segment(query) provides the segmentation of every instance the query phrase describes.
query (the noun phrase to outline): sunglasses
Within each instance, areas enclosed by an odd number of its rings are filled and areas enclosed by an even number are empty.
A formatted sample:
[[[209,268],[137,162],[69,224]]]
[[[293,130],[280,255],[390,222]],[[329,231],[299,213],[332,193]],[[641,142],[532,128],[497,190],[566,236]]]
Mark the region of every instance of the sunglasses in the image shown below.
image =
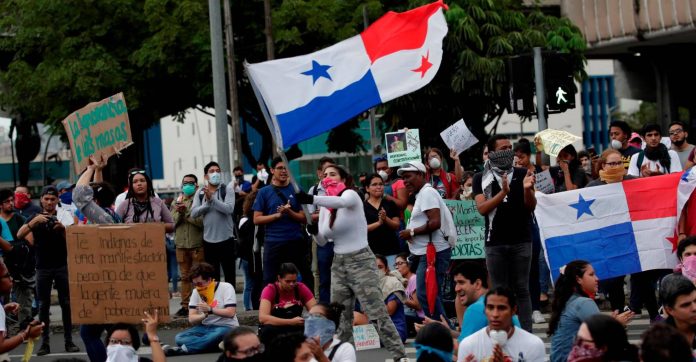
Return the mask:
[[[145,170],[134,170],[130,172],[130,175],[143,174],[147,173],[146,172]]]

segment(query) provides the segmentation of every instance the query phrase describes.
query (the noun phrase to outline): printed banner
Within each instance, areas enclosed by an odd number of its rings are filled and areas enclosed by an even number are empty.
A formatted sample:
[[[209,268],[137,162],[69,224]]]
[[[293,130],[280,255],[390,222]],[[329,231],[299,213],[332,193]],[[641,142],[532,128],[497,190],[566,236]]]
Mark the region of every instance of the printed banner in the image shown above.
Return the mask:
[[[125,99],[122,92],[98,102],[93,102],[71,114],[62,121],[70,144],[74,169],[77,174],[85,170],[89,163],[89,156],[94,155],[98,156],[102,154],[109,156],[116,154],[133,143]]]
[[[462,119],[461,119],[440,133],[442,139],[449,148],[456,150],[458,155],[472,146],[479,142],[478,140],[469,130]]]
[[[67,228],[68,269],[72,322],[78,324],[106,324],[119,322],[140,324],[145,311],[152,312],[154,308],[158,308],[160,322],[169,320],[169,307],[168,278],[166,266],[165,236],[163,224],[134,224],[130,225],[74,225]]]
[[[388,163],[389,167],[401,167],[405,162],[412,161],[417,161],[421,160],[421,149],[418,129],[410,129],[406,131],[402,131],[386,133],[385,134],[387,149]]]
[[[444,200],[452,214],[458,237],[452,252],[451,259],[474,259],[485,258],[485,219],[478,211],[475,200]]]

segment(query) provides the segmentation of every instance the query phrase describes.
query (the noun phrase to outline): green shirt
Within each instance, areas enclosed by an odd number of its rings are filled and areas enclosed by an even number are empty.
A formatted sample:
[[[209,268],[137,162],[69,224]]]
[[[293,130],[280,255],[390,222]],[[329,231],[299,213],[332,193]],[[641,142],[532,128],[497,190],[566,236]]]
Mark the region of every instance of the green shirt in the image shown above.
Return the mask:
[[[186,206],[186,210],[182,212],[177,211],[176,202],[173,202],[171,206],[171,213],[175,223],[175,242],[176,248],[190,249],[202,247],[203,243],[203,218],[201,217],[195,218],[191,217],[191,208],[193,201],[193,196],[188,198],[184,197],[182,203]]]

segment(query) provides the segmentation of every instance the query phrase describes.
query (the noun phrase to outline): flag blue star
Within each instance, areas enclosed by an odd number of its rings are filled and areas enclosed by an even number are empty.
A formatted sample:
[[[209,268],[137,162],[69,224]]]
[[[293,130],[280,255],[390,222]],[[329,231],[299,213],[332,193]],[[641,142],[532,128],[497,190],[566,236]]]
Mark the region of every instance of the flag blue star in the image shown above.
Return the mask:
[[[332,80],[331,76],[329,75],[328,70],[332,66],[326,65],[321,65],[316,61],[312,60],[312,69],[301,73],[301,74],[310,76],[311,75],[313,79],[313,84],[315,84],[318,79],[323,77]]]
[[[579,199],[577,203],[571,204],[569,206],[574,208],[577,209],[577,219],[579,219],[583,214],[587,214],[593,216],[594,216],[590,208],[590,207],[595,201],[594,199],[590,200],[585,200],[582,195],[579,195]]]

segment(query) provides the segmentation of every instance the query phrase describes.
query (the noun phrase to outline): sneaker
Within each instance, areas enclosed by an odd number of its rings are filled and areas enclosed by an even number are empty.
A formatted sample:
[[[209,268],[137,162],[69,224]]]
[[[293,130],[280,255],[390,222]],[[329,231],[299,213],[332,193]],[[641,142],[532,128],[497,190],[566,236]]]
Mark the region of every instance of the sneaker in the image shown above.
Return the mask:
[[[72,341],[69,341],[65,343],[65,351],[70,353],[79,352],[80,350],[80,348],[75,345]]]
[[[179,347],[170,347],[166,349],[162,348],[164,349],[165,356],[169,357],[174,356],[180,356],[185,355],[188,353],[186,351]]]
[[[188,317],[189,312],[187,308],[181,307],[175,314],[175,316],[180,317]]]
[[[536,310],[534,310],[532,315],[533,323],[535,324],[539,324],[546,323],[546,321],[540,311]]]
[[[50,354],[50,348],[49,344],[45,343],[43,343],[40,348],[36,354],[38,356],[43,356],[49,354]]]

